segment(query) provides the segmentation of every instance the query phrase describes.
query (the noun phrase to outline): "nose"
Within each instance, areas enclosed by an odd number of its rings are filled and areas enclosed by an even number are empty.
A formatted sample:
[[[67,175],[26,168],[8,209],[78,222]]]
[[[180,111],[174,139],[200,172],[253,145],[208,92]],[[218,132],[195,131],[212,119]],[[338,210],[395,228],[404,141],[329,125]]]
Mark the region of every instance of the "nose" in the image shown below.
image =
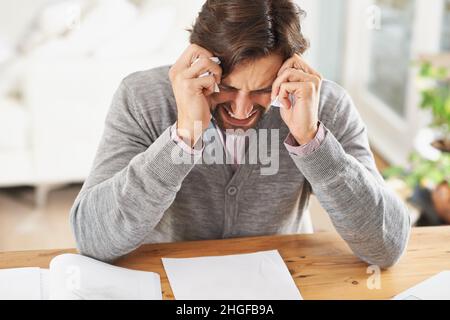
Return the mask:
[[[239,119],[246,119],[253,109],[253,105],[254,105],[253,101],[252,101],[249,93],[245,92],[242,91],[237,94],[234,103],[232,103],[232,110],[235,117]]]

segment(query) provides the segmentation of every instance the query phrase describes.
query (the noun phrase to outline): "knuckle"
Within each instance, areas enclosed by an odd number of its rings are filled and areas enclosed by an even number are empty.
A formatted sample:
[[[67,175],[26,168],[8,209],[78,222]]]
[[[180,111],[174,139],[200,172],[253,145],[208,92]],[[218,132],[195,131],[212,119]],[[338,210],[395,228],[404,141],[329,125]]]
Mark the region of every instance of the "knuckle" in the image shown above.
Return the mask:
[[[317,85],[318,85],[320,84],[322,80],[322,76],[320,74],[316,74],[315,76],[314,74],[314,78]]]
[[[199,67],[204,68],[208,66],[209,64],[209,59],[203,56],[201,56],[200,58],[199,56],[199,61],[197,62],[199,65]]]
[[[314,84],[317,89],[320,85],[322,81],[322,78],[320,76],[316,76],[315,78],[314,76]]]
[[[301,78],[301,71],[295,68],[290,68],[288,71],[289,78],[292,78],[297,79]]]
[[[219,81],[221,81],[222,75],[222,70],[220,67],[219,70],[215,73]]]
[[[287,78],[293,75],[295,71],[295,69],[291,67],[289,69],[288,67],[285,71],[284,69],[283,76]]]
[[[207,86],[212,88],[216,82],[215,77],[212,75],[208,77],[208,81]]]
[[[221,67],[215,62],[209,59],[210,64],[215,71],[220,72],[222,71]]]
[[[281,83],[280,86],[280,91],[282,92],[286,90],[287,88],[287,83]]]
[[[307,90],[311,92],[315,91],[316,86],[315,83],[311,82],[308,82],[306,86]]]
[[[295,54],[291,56],[287,61],[287,64],[288,62],[291,66],[296,60],[296,58]]]
[[[173,77],[173,81],[178,82],[182,81],[183,79],[183,77],[184,73],[174,72]]]
[[[286,77],[292,74],[292,70],[295,68],[290,67],[288,68],[286,68],[283,72],[283,76]]]
[[[193,89],[194,85],[192,81],[186,80],[182,82],[181,86],[182,86],[184,90],[189,91],[191,91]]]
[[[169,78],[171,82],[178,82],[179,75],[176,71],[175,69],[171,69],[169,72]]]

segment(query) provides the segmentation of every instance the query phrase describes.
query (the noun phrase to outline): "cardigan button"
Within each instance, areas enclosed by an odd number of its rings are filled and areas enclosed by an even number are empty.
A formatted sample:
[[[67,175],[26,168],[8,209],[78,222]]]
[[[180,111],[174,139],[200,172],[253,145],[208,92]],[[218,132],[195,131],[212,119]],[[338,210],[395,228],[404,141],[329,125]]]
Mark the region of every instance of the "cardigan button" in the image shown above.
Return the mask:
[[[233,186],[230,186],[227,191],[228,195],[233,196],[235,196],[236,195],[238,190],[237,187]]]

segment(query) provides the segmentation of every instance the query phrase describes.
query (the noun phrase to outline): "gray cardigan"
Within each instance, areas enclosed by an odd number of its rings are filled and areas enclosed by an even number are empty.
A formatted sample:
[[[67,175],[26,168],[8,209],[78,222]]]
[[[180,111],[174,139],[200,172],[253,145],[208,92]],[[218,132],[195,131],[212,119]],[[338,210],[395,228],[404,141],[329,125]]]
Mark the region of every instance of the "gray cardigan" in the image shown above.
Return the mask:
[[[196,157],[192,163],[178,164],[172,160],[173,152],[181,154],[185,152],[171,137],[170,128],[177,120],[176,103],[168,76],[168,66],[132,74],[124,79],[116,93],[106,119],[104,133],[91,171],[71,210],[71,223],[78,249],[82,254],[106,261],[111,261],[130,252],[145,243],[168,242],[251,236],[298,233],[303,212],[308,208],[309,197],[313,192],[328,213],[337,231],[357,256],[368,263],[385,268],[395,264],[406,247],[410,230],[409,216],[406,207],[386,186],[376,167],[369,147],[366,128],[348,94],[337,84],[325,80],[322,85],[319,112],[319,118],[326,130],[326,135],[318,150],[302,156],[289,153],[282,143],[289,132],[277,109],[273,108],[262,118],[258,128],[279,128],[279,138],[269,141],[269,149],[275,145],[279,162],[276,174],[261,174],[268,167],[263,161],[240,165],[235,173],[230,165],[198,163],[200,158]],[[223,143],[218,139],[211,139],[209,143]],[[206,146],[205,154],[215,149]]]

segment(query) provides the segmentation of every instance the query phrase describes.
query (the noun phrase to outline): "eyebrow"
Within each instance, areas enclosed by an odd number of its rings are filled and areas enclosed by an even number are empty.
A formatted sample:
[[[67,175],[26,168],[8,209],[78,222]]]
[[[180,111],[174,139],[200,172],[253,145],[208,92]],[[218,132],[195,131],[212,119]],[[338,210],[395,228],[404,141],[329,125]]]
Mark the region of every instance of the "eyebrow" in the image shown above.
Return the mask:
[[[251,93],[260,93],[270,91],[272,90],[272,85],[269,86],[261,89],[253,90],[252,89]],[[235,88],[235,87],[224,84],[220,84],[219,87],[230,90],[234,90],[238,91],[240,89]]]

